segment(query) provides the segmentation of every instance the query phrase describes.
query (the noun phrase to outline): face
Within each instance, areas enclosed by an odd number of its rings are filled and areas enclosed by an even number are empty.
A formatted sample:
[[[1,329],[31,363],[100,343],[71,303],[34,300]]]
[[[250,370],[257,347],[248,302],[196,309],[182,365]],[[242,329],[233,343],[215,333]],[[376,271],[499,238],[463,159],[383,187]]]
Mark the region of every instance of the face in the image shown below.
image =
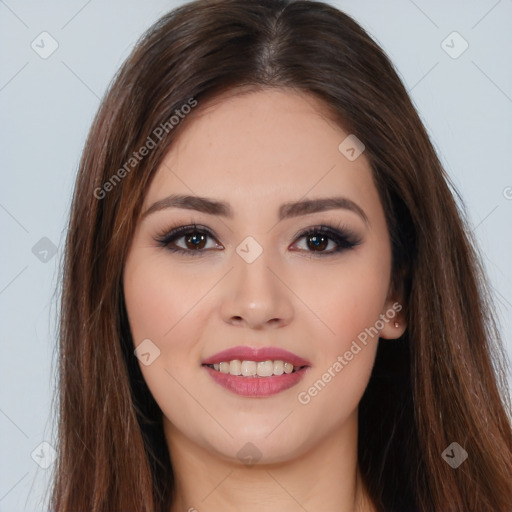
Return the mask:
[[[388,293],[390,287],[391,249],[384,213],[364,151],[359,157],[348,133],[327,118],[321,104],[311,97],[281,89],[226,96],[196,113],[169,152],[149,187],[124,270],[124,291],[129,321],[143,377],[163,413],[164,427],[169,438],[180,436],[192,445],[224,459],[241,460],[243,449],[257,450],[262,462],[278,462],[300,456],[357,421],[357,407],[369,379],[379,338],[399,337],[404,329],[395,327],[400,307]]]

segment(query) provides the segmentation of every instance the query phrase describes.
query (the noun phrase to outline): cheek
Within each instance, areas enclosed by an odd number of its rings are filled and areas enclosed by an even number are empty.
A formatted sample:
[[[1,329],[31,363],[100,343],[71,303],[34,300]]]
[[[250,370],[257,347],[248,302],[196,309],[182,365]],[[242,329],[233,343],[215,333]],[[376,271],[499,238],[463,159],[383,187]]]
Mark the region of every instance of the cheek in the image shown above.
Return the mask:
[[[128,258],[124,274],[124,290],[126,307],[135,346],[147,337],[151,339],[160,346],[164,347],[177,337],[177,333],[187,328],[189,341],[194,339],[193,332],[200,324],[199,317],[205,314],[204,310],[208,303],[204,299],[197,308],[198,300],[205,294],[208,284],[192,273],[180,272],[168,264],[165,257],[156,257],[149,251],[139,250],[132,258]]]
[[[200,368],[201,352],[200,342],[204,337],[204,331],[213,314],[212,296],[208,292],[218,279],[217,275],[207,268],[198,273],[196,264],[177,266],[168,254],[155,252],[154,248],[144,248],[141,243],[127,258],[123,278],[125,302],[134,348],[141,346],[149,346],[151,354],[151,364],[145,365],[143,360],[139,358],[139,365],[148,386],[161,406],[164,398],[170,393],[175,397],[181,397],[183,391],[178,384],[189,381],[194,372]]]
[[[314,295],[309,294],[316,313],[324,325],[319,327],[316,336],[313,330],[309,334],[316,347],[315,363],[297,394],[298,402],[310,412],[330,410],[333,417],[327,423],[338,424],[351,412],[355,410],[367,386],[372,370],[379,338],[378,333],[382,327],[380,318],[387,296],[390,273],[390,259],[361,251],[360,257],[351,259],[351,264],[341,265],[336,270],[324,268],[317,270],[314,277],[317,284]],[[333,282],[333,275],[337,276]]]
[[[178,272],[169,265],[166,255],[155,257],[153,252],[139,247],[127,259],[123,278],[126,309],[135,348],[144,342],[150,354],[149,364],[145,364],[143,359],[139,359],[139,365],[144,379],[151,393],[167,418],[186,429],[186,424],[182,424],[189,414],[200,415],[205,413],[191,400],[187,390],[194,389],[194,382],[191,377],[200,359],[198,342],[203,325],[210,314],[207,296],[198,302],[212,285],[190,272]],[[151,339],[151,344],[144,340]]]
[[[350,345],[351,341],[367,328],[374,325],[382,312],[388,293],[390,274],[390,259],[383,250],[382,256],[373,252],[361,250],[359,254],[350,255],[346,260],[336,264],[305,268],[296,279],[301,280],[302,296],[307,298],[307,302],[320,322],[317,331],[321,339],[318,343],[330,354],[343,350]]]
[[[149,338],[158,344],[167,330],[173,325],[179,304],[175,296],[168,292],[165,275],[159,273],[158,268],[145,262],[138,264],[130,260],[126,267],[124,278],[124,288],[125,300],[133,341],[136,347],[144,339]]]

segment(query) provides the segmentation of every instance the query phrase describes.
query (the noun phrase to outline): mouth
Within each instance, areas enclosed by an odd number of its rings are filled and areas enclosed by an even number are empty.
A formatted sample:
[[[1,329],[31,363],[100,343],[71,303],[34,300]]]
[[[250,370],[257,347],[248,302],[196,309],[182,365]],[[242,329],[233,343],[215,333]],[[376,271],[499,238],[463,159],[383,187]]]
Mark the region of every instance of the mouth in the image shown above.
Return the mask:
[[[250,397],[267,397],[279,393],[296,385],[305,375],[311,365],[308,361],[290,352],[273,347],[255,349],[250,347],[235,347],[219,353],[203,361],[202,365],[215,382],[231,392],[241,396]]]
[[[202,365],[208,367],[217,372],[234,376],[240,376],[246,378],[257,377],[262,378],[294,373],[308,366],[304,365],[300,366],[295,366],[291,363],[287,361],[279,360],[253,361],[241,360],[235,359],[230,361],[224,361],[217,363],[206,365]]]

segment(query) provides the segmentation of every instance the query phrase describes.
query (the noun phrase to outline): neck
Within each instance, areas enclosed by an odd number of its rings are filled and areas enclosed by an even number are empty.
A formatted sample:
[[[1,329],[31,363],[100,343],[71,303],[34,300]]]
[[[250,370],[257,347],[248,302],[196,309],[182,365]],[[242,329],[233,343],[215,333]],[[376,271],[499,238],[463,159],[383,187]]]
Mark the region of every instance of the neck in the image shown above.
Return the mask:
[[[357,412],[345,424],[342,429],[334,432],[311,450],[285,462],[273,463],[259,463],[249,466],[235,460],[225,458],[193,442],[176,429],[164,418],[165,430],[175,478],[175,499],[171,512],[200,512],[204,510],[211,512],[234,512],[243,508],[245,512],[269,512],[277,509],[281,512],[297,512],[307,510],[330,510],[342,512],[375,512],[374,508],[361,480],[357,465]]]

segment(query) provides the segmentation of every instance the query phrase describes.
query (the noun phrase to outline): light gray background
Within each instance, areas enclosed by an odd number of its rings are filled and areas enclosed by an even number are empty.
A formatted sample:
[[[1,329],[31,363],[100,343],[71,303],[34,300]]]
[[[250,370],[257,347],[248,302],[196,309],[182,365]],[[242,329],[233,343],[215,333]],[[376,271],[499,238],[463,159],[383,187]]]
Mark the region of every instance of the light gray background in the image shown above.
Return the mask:
[[[43,510],[42,500],[51,468],[44,470],[33,460],[50,460],[50,449],[38,447],[43,440],[52,443],[50,405],[53,392],[52,367],[55,346],[56,288],[71,192],[79,158],[88,129],[109,81],[140,35],[158,17],[182,2],[164,0],[138,1],[70,1],[0,0],[0,34],[2,49],[0,60],[1,159],[0,220],[2,239],[0,281],[1,332],[2,338],[0,417],[0,511]],[[462,195],[489,274],[497,302],[507,351],[512,357],[512,276],[511,263],[512,177],[509,153],[512,141],[512,0],[477,0],[415,0],[365,1],[347,0],[332,3],[355,17],[382,45],[396,65],[448,171]],[[40,57],[30,45],[45,30],[58,42],[58,48],[47,60]],[[455,30],[470,44],[467,50],[454,60],[440,45]],[[56,255],[44,264],[31,249],[44,236],[59,248]],[[453,55],[462,49],[464,42],[453,35],[443,44]]]

